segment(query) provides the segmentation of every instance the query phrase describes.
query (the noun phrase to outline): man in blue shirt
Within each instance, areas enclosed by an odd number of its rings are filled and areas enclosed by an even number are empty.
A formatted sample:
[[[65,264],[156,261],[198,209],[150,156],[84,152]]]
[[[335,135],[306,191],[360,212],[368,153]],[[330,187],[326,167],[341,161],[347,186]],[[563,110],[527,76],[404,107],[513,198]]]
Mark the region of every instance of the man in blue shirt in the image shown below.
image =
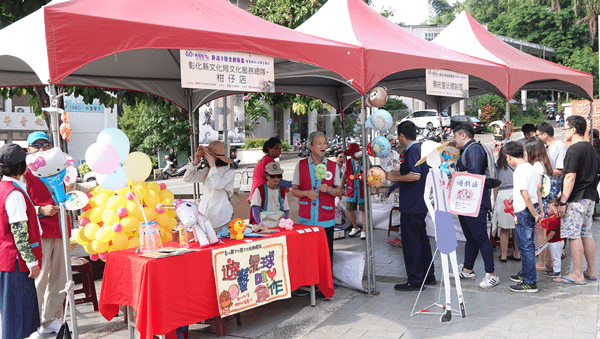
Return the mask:
[[[464,261],[463,266],[459,274],[460,278],[467,279],[475,279],[475,274],[472,268],[480,250],[484,261],[486,274],[479,286],[482,288],[488,288],[493,287],[499,284],[499,279],[494,272],[494,264],[493,249],[487,231],[487,212],[492,209],[490,197],[488,189],[484,189],[481,202],[481,207],[478,216],[474,217],[470,217],[459,215],[459,220],[466,240]],[[487,156],[485,151],[481,145],[476,143],[474,139],[474,132],[471,127],[464,124],[461,124],[454,129],[454,140],[458,148],[462,149],[461,155],[457,162],[457,170],[475,174],[484,175],[487,168]]]
[[[421,144],[415,141],[417,128],[413,122],[405,121],[398,125],[398,142],[406,147],[404,159],[399,171],[388,172],[387,179],[400,182],[399,187],[400,192],[399,199],[399,210],[401,214],[400,226],[403,245],[403,253],[408,279],[405,284],[398,284],[393,287],[399,291],[407,291],[418,290],[423,282],[428,285],[433,285],[437,283],[432,265],[427,277],[426,274],[432,259],[431,247],[427,236],[425,218],[428,211],[424,201],[425,182],[429,169],[426,163],[416,166],[414,165],[421,159]]]

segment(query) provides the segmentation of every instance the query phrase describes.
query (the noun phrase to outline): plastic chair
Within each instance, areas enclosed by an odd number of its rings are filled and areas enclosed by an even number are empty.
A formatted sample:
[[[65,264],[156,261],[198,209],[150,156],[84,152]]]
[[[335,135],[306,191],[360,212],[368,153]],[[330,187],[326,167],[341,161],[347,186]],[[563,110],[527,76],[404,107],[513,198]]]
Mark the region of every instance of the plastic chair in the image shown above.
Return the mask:
[[[71,267],[73,273],[78,272],[81,276],[83,285],[81,289],[74,290],[74,295],[81,294],[85,294],[85,297],[81,298],[75,299],[75,304],[89,303],[89,302],[93,303],[94,311],[98,311],[98,301],[94,282],[94,278],[91,265],[87,259],[83,258],[71,258]]]
[[[395,211],[399,211],[399,207],[397,205],[390,210],[389,218],[388,233],[388,237],[390,236],[390,232],[393,230],[395,231],[399,231],[399,225],[392,225],[392,219],[394,210]]]

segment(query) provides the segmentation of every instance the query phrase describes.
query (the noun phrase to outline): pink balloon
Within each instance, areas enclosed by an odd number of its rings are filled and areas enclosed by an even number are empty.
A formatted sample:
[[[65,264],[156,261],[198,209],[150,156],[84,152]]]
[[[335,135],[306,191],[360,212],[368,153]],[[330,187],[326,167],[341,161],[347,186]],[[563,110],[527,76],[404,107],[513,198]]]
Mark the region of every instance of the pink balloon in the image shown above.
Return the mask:
[[[90,222],[89,218],[85,217],[84,217],[80,219],[79,220],[79,225],[83,227]]]
[[[96,254],[91,254],[90,256],[90,260],[95,261],[99,260],[98,259],[98,255]]]
[[[120,218],[122,218],[126,216],[127,216],[127,209],[124,207],[119,207],[116,212]]]
[[[233,300],[238,297],[239,292],[239,288],[238,286],[234,284],[229,287],[229,292],[231,296],[231,300]]]
[[[126,199],[130,200],[134,200],[134,193],[132,192],[127,192],[125,196],[126,198]]]
[[[109,174],[113,173],[118,169],[119,165],[119,156],[117,151],[114,147],[109,144],[101,143],[94,143],[88,147],[85,154],[85,158],[86,162],[91,169],[96,172],[102,174]]]
[[[122,225],[119,223],[114,223],[112,227],[113,231],[118,232],[120,232],[122,229]]]
[[[108,256],[108,252],[102,252],[104,253],[99,253],[98,255],[98,259],[105,261],[106,261]]]
[[[155,206],[155,211],[159,214],[165,213],[164,212],[164,208],[163,210],[164,204],[160,203]]]
[[[165,190],[167,187],[165,183],[160,183],[159,186],[161,190]]]

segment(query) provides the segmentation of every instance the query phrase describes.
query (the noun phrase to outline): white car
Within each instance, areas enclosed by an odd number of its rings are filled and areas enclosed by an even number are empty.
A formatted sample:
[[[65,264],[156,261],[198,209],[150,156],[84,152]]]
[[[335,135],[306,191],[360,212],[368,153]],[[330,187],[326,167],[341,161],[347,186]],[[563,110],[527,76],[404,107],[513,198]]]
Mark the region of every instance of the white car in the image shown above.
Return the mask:
[[[422,110],[415,111],[404,118],[399,122],[408,121],[412,121],[417,127],[422,128],[428,128],[439,127],[440,123],[438,115],[436,110],[430,109]],[[451,123],[449,114],[446,110],[441,113],[441,123],[442,127],[449,127]]]

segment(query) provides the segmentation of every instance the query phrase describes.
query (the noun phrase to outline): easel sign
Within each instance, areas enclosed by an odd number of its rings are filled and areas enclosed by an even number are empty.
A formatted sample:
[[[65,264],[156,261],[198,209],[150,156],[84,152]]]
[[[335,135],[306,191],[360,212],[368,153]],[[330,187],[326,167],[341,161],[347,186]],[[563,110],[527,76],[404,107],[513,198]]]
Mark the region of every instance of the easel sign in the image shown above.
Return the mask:
[[[213,268],[216,281],[216,288],[220,315],[223,317],[262,305],[277,300],[291,297],[290,284],[287,257],[287,246],[286,237],[283,236],[212,250]]]
[[[474,217],[478,216],[481,203],[485,180],[485,176],[481,175],[472,174],[464,172],[455,172],[452,179],[450,197],[450,212],[453,214]]]

